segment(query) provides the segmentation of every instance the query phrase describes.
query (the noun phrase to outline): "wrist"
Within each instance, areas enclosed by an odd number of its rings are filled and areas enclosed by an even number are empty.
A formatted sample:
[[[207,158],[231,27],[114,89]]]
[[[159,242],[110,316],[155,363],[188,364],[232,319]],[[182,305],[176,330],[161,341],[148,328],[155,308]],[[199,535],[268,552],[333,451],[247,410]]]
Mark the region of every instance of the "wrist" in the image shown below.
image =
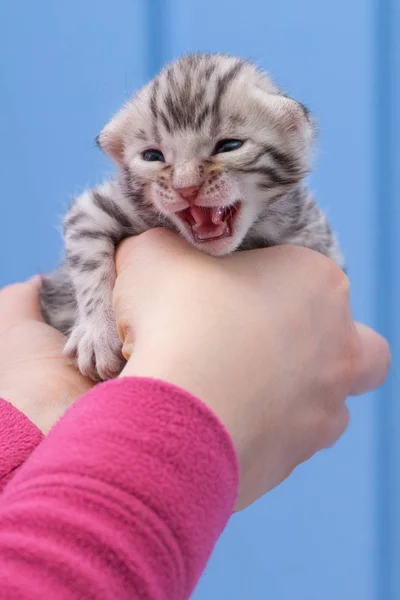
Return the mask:
[[[187,392],[197,398],[208,407],[229,433],[241,464],[245,461],[247,438],[247,432],[252,430],[246,424],[246,414],[242,417],[238,414],[236,397],[241,394],[241,390],[235,385],[231,386],[226,377],[217,377],[218,365],[214,369],[203,367],[200,360],[195,364],[178,353],[163,353],[160,347],[146,351],[135,351],[129,359],[119,377],[135,377],[156,379],[175,386]]]
[[[145,353],[135,351],[133,356],[128,360],[119,377],[132,377],[156,379],[176,386],[203,400],[204,404],[212,404],[215,402],[206,391],[199,377],[195,375],[195,370],[188,365],[186,361],[183,361],[177,357],[170,359],[164,359],[158,356],[157,351]]]

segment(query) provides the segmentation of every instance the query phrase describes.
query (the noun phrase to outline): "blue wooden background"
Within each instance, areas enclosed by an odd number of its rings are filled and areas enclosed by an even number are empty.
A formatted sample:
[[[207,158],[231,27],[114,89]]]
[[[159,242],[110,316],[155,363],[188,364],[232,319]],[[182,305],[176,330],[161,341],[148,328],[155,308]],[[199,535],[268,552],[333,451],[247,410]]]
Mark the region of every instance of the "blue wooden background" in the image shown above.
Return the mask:
[[[396,190],[400,189],[400,64],[399,45],[400,7],[398,0],[279,0],[200,0],[71,0],[62,3],[51,0],[8,2],[0,1],[0,164],[1,178],[0,285],[54,267],[62,250],[58,228],[65,205],[75,193],[105,176],[113,168],[94,146],[94,138],[108,118],[135,89],[153,75],[163,62],[190,50],[222,51],[248,56],[270,71],[283,87],[310,107],[319,120],[320,140],[312,186],[337,230],[348,260],[355,317],[379,328],[392,339],[395,369],[381,393],[349,401],[352,419],[348,432],[334,449],[322,453],[301,468],[284,484],[243,513],[232,518],[193,597],[197,600],[243,599],[308,600],[392,600],[400,598],[400,388],[398,372],[400,321],[395,311],[400,299],[398,277],[400,212]]]

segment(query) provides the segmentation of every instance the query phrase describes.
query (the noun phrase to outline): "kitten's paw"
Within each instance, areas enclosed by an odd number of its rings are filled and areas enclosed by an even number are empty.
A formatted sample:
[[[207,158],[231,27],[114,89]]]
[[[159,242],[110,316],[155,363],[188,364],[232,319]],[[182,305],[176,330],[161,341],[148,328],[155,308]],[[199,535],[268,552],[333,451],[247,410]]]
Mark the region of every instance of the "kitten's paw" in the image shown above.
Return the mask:
[[[65,355],[75,360],[79,369],[83,375],[88,376],[96,381],[112,379],[118,375],[126,362],[122,355],[121,349],[122,345],[117,332],[115,325],[108,322],[107,326],[102,319],[95,322],[88,322],[79,324],[73,329],[64,349]]]

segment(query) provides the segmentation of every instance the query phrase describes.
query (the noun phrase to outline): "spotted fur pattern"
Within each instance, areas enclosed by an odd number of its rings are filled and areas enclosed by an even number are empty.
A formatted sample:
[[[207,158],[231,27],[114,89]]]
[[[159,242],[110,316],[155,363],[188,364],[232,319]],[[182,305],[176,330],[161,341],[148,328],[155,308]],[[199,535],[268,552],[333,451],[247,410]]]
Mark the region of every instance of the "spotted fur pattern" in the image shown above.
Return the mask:
[[[66,355],[76,358],[80,371],[96,379],[108,379],[118,374],[123,364],[121,347],[112,312],[112,292],[115,280],[114,255],[116,245],[124,238],[161,225],[178,231],[191,243],[203,251],[216,256],[228,254],[238,249],[247,249],[282,244],[297,244],[317,250],[343,265],[342,255],[325,216],[313,200],[304,183],[310,164],[314,127],[307,109],[278,90],[269,77],[247,61],[224,55],[198,54],[187,56],[168,66],[117,113],[98,137],[98,144],[119,165],[118,175],[112,180],[84,193],[75,200],[64,221],[65,259],[60,269],[44,278],[41,296],[42,308],[46,321],[67,335]],[[237,213],[231,220],[230,234],[200,239],[190,223],[181,216],[190,204],[200,211],[220,209]],[[218,151],[221,140],[240,140],[241,145],[231,151]],[[226,226],[219,224],[218,232]],[[149,149],[153,152],[147,160]]]

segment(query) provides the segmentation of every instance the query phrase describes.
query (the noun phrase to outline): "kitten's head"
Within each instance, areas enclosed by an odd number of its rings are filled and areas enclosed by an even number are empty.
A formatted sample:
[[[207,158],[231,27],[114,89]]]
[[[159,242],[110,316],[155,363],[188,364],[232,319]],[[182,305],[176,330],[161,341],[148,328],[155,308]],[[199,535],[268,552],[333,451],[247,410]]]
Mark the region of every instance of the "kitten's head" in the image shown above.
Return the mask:
[[[189,55],[167,67],[115,116],[98,137],[99,145],[142,186],[144,198],[149,209],[169,219],[190,242],[205,252],[216,255],[227,254],[237,249],[268,205],[298,184],[308,171],[313,134],[313,127],[304,106],[281,94],[268,77],[246,61],[223,55]]]

